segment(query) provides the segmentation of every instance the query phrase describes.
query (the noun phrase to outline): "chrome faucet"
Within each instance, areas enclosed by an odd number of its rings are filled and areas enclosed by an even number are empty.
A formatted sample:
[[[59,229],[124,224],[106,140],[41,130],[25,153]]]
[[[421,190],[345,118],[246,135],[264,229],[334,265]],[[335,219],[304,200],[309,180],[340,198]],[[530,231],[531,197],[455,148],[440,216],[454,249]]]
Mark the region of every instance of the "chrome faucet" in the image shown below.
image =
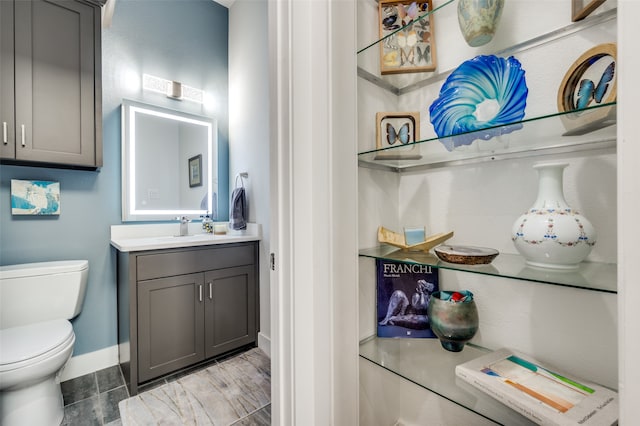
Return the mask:
[[[188,227],[189,222],[192,222],[185,216],[181,216],[183,217],[175,217],[177,218],[175,219],[180,221],[180,236],[186,236],[189,234]]]

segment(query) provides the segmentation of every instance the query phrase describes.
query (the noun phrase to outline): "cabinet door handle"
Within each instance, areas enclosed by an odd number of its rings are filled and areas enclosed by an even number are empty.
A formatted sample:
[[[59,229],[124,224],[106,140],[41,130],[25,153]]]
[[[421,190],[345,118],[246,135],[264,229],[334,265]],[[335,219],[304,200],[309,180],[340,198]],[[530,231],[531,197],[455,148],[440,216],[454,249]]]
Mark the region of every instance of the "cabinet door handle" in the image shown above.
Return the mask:
[[[211,301],[213,297],[212,290],[212,282],[210,282],[208,283],[209,289],[209,298]]]
[[[8,143],[7,124],[7,122],[3,122],[3,143],[6,144]]]
[[[22,147],[25,147],[26,145],[25,137],[26,138],[25,126],[23,123],[21,126],[21,143]]]
[[[203,300],[203,285],[200,284],[199,287],[199,301],[202,302]]]

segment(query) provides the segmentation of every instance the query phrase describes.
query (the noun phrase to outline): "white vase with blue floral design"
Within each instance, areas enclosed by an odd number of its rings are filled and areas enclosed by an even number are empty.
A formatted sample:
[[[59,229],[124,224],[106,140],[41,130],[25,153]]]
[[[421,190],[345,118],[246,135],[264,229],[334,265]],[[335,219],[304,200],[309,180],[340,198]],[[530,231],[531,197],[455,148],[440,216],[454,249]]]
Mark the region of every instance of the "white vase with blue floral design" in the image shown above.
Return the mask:
[[[590,222],[582,215],[570,207],[565,200],[563,189],[563,172],[568,163],[546,163],[533,166],[538,172],[539,179],[537,199],[531,208],[517,219],[512,228],[512,239],[518,252],[526,259],[526,263],[531,266],[560,269],[575,269],[589,254],[596,241],[596,231]]]

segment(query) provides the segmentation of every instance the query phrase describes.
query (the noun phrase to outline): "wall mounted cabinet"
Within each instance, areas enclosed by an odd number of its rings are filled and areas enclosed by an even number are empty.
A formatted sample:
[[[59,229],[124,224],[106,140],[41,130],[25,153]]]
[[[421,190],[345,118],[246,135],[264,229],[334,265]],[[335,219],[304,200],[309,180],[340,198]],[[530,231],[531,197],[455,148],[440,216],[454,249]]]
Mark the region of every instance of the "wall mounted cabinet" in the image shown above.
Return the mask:
[[[121,364],[132,395],[137,393],[140,384],[244,346],[256,343],[258,330],[257,273],[257,242],[224,245],[213,248],[206,247],[128,252],[118,252],[119,351]]]
[[[95,169],[102,166],[101,53],[101,3],[71,0],[34,0],[30,1],[0,1],[0,41],[2,48],[0,87],[1,94],[0,117],[2,124],[2,141],[0,147],[0,157],[4,163]]]

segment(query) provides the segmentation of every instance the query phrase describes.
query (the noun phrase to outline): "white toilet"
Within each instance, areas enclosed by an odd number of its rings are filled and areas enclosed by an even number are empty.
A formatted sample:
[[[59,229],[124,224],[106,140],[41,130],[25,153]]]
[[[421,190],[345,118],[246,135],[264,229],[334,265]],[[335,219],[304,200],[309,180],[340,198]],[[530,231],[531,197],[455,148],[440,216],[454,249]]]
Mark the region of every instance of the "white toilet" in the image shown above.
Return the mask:
[[[62,422],[64,414],[59,378],[59,373],[72,355],[75,336],[69,320],[80,313],[85,293],[89,269],[87,260],[72,260],[0,266],[0,424],[4,426],[21,425],[58,425]]]

